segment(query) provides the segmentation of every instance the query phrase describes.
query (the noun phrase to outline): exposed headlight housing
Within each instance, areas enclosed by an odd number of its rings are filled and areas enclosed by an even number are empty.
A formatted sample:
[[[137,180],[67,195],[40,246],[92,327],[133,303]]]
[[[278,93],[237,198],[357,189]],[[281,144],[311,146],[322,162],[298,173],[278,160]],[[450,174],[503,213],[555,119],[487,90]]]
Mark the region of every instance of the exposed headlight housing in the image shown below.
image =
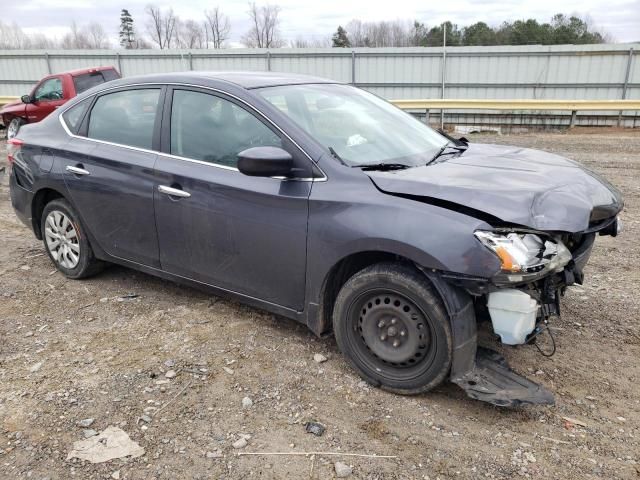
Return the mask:
[[[521,282],[544,276],[548,273],[562,271],[567,263],[572,259],[572,254],[559,239],[555,239],[545,234],[526,232],[476,231],[474,234],[481,243],[488,248],[499,258],[501,265],[501,271],[497,276],[496,280],[504,282]]]

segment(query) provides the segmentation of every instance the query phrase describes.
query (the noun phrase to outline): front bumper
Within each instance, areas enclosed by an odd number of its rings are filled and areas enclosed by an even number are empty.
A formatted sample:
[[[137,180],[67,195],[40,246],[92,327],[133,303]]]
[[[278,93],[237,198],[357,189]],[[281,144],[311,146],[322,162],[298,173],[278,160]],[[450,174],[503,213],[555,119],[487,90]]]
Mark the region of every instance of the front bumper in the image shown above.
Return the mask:
[[[485,299],[488,293],[502,290],[506,287],[493,284],[490,279],[464,277],[454,274],[441,273],[440,277],[448,286],[457,287],[456,291],[464,290],[472,305],[467,304],[471,311],[466,308],[457,310],[467,312],[467,316],[457,315],[453,317],[454,332],[469,330],[465,337],[466,341],[454,350],[454,359],[450,376],[450,380],[462,388],[469,397],[499,406],[512,407],[529,404],[554,404],[554,395],[542,386],[519,375],[510,369],[505,359],[497,353],[477,346],[476,321],[488,315]],[[589,260],[597,232],[591,232],[580,235],[571,247],[572,258],[562,271],[550,274],[529,284],[521,284],[516,287],[532,296],[540,305],[536,322],[541,322],[553,315],[559,315],[559,298],[567,287],[577,283],[582,284],[584,277],[583,270]],[[438,288],[442,293],[447,294],[444,288]]]

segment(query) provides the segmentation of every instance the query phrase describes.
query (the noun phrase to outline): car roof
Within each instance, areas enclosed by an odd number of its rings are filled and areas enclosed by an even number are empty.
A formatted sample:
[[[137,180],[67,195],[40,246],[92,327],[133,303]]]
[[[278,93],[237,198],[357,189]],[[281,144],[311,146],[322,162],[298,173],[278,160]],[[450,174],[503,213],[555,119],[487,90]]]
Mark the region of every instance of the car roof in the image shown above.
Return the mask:
[[[50,76],[62,75],[69,74],[67,75],[76,76],[99,71],[110,70],[115,70],[114,66],[100,66],[96,67],[91,67],[87,68],[79,69],[53,74]]]
[[[161,83],[182,82],[186,83],[191,82],[204,85],[210,81],[220,81],[234,84],[242,88],[249,89],[284,85],[330,83],[340,83],[324,78],[299,74],[272,72],[244,71],[218,71],[214,72],[194,71],[182,72],[160,74],[155,74],[125,78],[118,83],[123,86],[129,84],[144,82],[156,82]]]

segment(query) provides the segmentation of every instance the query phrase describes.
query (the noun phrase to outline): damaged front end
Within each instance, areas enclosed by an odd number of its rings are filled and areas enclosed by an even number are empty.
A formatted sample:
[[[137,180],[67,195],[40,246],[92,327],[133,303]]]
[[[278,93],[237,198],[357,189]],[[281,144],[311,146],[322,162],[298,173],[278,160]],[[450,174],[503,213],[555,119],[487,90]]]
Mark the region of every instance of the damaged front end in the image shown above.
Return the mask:
[[[560,315],[560,299],[570,285],[583,283],[583,269],[588,260],[597,234],[616,236],[621,230],[621,221],[615,216],[604,221],[594,222],[587,231],[576,233],[542,232],[524,229],[504,228],[475,232],[476,238],[500,259],[501,269],[490,279],[470,278],[452,274],[439,274],[443,282],[459,291],[464,290],[473,303],[474,322],[486,318],[491,321],[493,329],[503,343],[509,345],[534,344],[539,336],[546,333],[550,336],[553,347],[548,353],[537,347],[544,356],[551,356],[555,351],[555,343],[547,322],[553,317]],[[462,387],[470,397],[496,405],[513,407],[524,404],[554,404],[553,394],[542,386],[523,377],[512,371],[503,357],[496,352],[482,348],[471,348],[468,344],[463,351],[459,351],[451,373],[451,381]],[[470,322],[459,315],[453,321]],[[473,340],[467,335],[469,344],[475,344],[475,330]]]

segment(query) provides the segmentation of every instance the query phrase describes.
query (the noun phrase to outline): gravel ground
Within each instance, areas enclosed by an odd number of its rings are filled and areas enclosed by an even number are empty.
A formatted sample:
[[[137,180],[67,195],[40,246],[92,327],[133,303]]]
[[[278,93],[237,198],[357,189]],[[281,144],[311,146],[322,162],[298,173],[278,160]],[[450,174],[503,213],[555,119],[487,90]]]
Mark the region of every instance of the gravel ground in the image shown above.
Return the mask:
[[[0,190],[0,478],[85,479],[335,478],[337,460],[352,466],[351,479],[494,478],[640,478],[640,331],[639,272],[640,134],[613,130],[605,134],[580,131],[570,134],[543,134],[512,136],[475,136],[472,140],[532,147],[570,156],[602,174],[625,192],[626,208],[622,215],[627,230],[620,238],[598,237],[584,286],[571,289],[563,301],[564,313],[555,323],[558,352],[551,358],[543,358],[534,347],[502,348],[486,334],[485,345],[502,351],[516,370],[545,385],[556,394],[556,406],[502,410],[467,398],[461,390],[447,383],[431,394],[403,398],[368,386],[346,366],[332,338],[317,339],[300,324],[117,266],[85,281],[69,281],[54,270],[41,245],[15,217],[10,206],[6,175]],[[76,441],[110,426],[121,428],[146,451],[139,458],[94,464],[67,457]],[[239,452],[340,452],[397,456],[392,459],[325,456],[238,456]],[[314,420],[327,426],[320,438],[305,432],[305,423]],[[318,364],[313,355],[322,354],[328,360]]]

